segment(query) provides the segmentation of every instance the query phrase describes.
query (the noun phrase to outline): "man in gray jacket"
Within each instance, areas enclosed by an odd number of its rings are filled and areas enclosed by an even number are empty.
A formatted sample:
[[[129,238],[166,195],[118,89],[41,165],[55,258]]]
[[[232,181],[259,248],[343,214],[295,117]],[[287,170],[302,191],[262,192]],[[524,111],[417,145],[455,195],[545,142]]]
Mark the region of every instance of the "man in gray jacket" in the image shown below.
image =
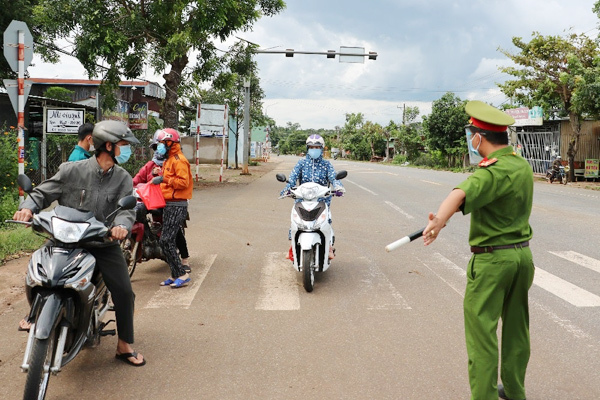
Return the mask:
[[[45,208],[57,200],[60,205],[93,212],[98,221],[104,221],[109,214],[116,209],[118,200],[131,194],[133,190],[132,179],[128,172],[118,165],[127,162],[131,153],[130,144],[140,143],[123,123],[116,121],[102,121],[95,125],[92,135],[96,151],[94,156],[86,160],[64,163],[59,167],[59,171],[51,178],[43,182],[33,190],[12,218],[18,221],[30,221],[34,212],[40,212],[36,203]],[[96,258],[98,268],[102,273],[106,285],[111,293],[114,304],[118,335],[116,358],[134,366],[142,366],[146,362],[143,356],[135,352],[132,347],[134,340],[133,318],[135,294],[132,289],[125,259],[117,241],[125,238],[132,227],[135,217],[135,210],[120,210],[115,216],[111,233],[113,241],[104,246],[86,249]]]

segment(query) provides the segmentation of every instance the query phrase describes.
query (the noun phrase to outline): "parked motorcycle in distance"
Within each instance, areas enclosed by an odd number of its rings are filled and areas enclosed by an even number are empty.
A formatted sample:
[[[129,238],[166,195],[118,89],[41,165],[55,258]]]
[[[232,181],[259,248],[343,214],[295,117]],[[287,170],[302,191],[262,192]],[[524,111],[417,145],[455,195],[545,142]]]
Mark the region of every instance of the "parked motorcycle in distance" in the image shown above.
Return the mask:
[[[110,231],[109,227],[114,215],[121,209],[132,209],[136,202],[132,195],[119,200],[117,209],[107,217],[105,224],[97,220],[93,212],[83,211],[59,205],[53,209],[35,214],[30,222],[5,221],[29,225],[36,232],[50,239],[48,243],[32,254],[28,267],[25,285],[27,298],[31,307],[27,320],[31,323],[21,368],[27,375],[24,391],[24,399],[44,399],[51,374],[56,375],[64,366],[75,358],[85,344],[98,345],[101,336],[115,335],[115,330],[104,330],[107,324],[114,321],[103,322],[103,318],[109,309],[110,295],[96,266],[96,259],[83,247],[106,241]],[[25,175],[19,175],[17,181],[26,193],[32,192],[31,180]]]
[[[552,184],[555,180],[562,184],[566,185],[567,183],[567,174],[564,166],[560,166],[558,171],[553,169],[551,169],[547,170],[546,177],[547,181]]]
[[[343,196],[343,193],[337,192],[329,188],[313,182],[307,182],[297,187],[293,187],[288,194],[278,197],[283,198],[290,197],[295,200],[300,200],[294,204],[291,214],[291,230],[293,261],[293,267],[303,274],[303,286],[307,292],[312,292],[314,285],[314,272],[324,272],[330,267],[331,261],[328,257],[330,248],[333,244],[334,237],[331,225],[329,208],[325,202],[321,199],[332,196]],[[276,177],[279,182],[288,182],[285,174],[278,173]],[[347,171],[339,171],[336,175],[337,180],[347,177]]]

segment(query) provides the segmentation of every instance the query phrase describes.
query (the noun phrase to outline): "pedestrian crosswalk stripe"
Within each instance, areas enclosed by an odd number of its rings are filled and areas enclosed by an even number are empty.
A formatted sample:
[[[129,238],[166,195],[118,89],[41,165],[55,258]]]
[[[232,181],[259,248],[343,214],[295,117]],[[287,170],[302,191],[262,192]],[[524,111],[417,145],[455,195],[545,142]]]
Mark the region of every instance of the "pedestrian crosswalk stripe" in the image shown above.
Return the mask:
[[[297,278],[297,272],[293,269],[289,260],[285,259],[286,253],[271,252],[266,255],[266,262],[262,270],[260,286],[261,288],[261,293],[255,307],[256,310],[267,310],[271,311],[276,310],[280,311],[293,310],[298,310],[300,306],[299,294]]]
[[[150,309],[157,308],[181,308],[188,309],[190,306],[202,283],[207,275],[217,256],[216,254],[211,254],[200,258],[199,266],[197,268],[194,263],[191,275],[191,281],[188,287],[177,289],[173,289],[166,287],[159,288],[144,308]],[[192,253],[192,260],[198,259]]]
[[[367,275],[363,279],[362,293],[367,292],[369,304],[366,308],[370,310],[412,309],[400,293],[387,277],[373,261],[366,257],[360,257],[360,263],[366,266],[364,270]]]
[[[534,284],[557,296],[573,305],[577,307],[596,307],[600,306],[600,297],[554,275],[538,267],[535,267]]]
[[[557,256],[594,271],[600,273],[600,261],[596,259],[589,257],[573,251],[568,251],[560,252],[550,251],[550,253]]]

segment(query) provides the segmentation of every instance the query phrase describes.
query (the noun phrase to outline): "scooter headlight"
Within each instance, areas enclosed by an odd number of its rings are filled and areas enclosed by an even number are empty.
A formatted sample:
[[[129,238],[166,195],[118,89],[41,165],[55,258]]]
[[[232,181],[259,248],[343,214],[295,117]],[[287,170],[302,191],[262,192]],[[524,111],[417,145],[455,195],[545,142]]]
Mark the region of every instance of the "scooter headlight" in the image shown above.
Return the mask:
[[[78,223],[66,221],[56,217],[52,217],[52,228],[54,237],[58,240],[64,243],[75,243],[79,241],[83,235],[90,224],[86,222]]]
[[[304,199],[309,201],[313,200],[317,198],[320,190],[320,186],[313,186],[311,187],[301,187],[301,194]]]

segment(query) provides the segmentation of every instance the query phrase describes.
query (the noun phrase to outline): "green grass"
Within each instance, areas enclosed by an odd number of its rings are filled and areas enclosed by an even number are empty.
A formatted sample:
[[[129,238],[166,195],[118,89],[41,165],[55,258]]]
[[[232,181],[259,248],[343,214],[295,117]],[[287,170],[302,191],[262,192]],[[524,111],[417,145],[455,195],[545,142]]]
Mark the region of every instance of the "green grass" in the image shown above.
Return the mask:
[[[37,235],[29,228],[22,226],[0,230],[0,265],[4,264],[9,256],[18,254],[24,252],[30,252],[40,247],[46,239]]]

